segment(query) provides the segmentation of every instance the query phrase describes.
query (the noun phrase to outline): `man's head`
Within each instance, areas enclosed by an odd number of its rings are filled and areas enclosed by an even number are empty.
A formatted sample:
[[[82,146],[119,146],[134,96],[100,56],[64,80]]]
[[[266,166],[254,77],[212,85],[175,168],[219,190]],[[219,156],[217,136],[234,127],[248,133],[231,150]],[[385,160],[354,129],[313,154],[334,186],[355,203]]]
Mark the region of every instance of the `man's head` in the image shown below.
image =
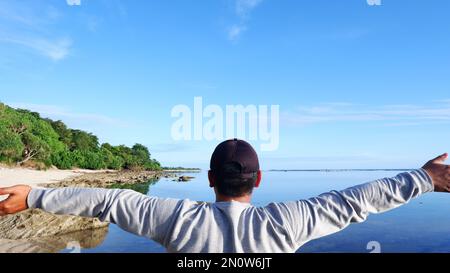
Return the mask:
[[[217,146],[212,156],[209,175],[210,186],[214,188],[217,196],[218,201],[244,199],[249,201],[254,188],[259,186],[261,179],[261,175],[258,158],[257,154],[250,144],[242,140],[234,139],[223,142]]]

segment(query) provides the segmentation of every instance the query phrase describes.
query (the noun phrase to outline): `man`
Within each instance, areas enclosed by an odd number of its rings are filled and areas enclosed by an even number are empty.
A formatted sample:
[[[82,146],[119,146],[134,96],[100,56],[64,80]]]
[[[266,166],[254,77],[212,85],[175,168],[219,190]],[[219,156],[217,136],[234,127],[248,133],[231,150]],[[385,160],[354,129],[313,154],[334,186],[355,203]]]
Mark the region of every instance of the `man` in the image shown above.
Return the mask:
[[[0,215],[16,213],[29,208],[39,208],[52,213],[96,217],[103,221],[109,221],[130,232],[153,239],[166,247],[169,252],[294,252],[308,241],[340,231],[353,222],[362,222],[372,213],[380,213],[397,207],[424,193],[435,191],[450,192],[450,167],[443,164],[449,155],[444,154],[429,162],[422,168],[414,171],[402,173],[395,177],[382,179],[338,192],[334,191],[306,200],[270,204],[265,207],[257,208],[250,204],[253,189],[259,187],[261,180],[261,174],[257,155],[253,148],[245,141],[235,139],[223,142],[217,147],[212,156],[209,174],[210,187],[214,188],[217,202],[211,204],[194,202],[189,200],[165,199],[143,195],[129,190],[83,189],[72,188],[60,189],[32,189],[26,185],[0,189],[0,195],[10,195],[7,199],[0,203]]]

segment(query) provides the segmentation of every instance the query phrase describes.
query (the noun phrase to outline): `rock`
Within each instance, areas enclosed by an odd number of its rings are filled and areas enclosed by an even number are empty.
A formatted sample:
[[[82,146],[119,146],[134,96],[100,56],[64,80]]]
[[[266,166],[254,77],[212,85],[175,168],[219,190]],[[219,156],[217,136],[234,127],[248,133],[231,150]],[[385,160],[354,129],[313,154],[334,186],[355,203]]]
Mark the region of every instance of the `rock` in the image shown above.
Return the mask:
[[[182,176],[178,178],[178,181],[181,182],[187,182],[193,179],[195,177],[186,176]]]
[[[130,184],[143,183],[147,182],[152,179],[157,179],[161,176],[162,172],[154,171],[123,171],[119,172],[109,172],[91,173],[87,173],[81,176],[68,180],[63,181],[56,183],[43,185],[41,186],[54,188],[63,187],[85,187],[108,188],[115,184]]]
[[[90,230],[107,227],[108,223],[101,222],[97,219],[72,216],[61,216],[48,213],[41,210],[33,209],[35,210],[28,210],[17,214],[0,217],[0,239],[15,240],[19,240],[62,235],[77,231]]]

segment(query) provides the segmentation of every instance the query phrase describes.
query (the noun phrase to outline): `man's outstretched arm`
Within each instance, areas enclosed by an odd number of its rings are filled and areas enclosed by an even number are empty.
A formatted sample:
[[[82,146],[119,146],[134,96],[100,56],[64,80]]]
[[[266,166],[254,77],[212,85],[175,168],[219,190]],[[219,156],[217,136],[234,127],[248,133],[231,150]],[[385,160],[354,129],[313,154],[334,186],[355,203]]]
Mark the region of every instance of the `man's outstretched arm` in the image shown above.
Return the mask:
[[[400,174],[396,177],[383,179],[357,186],[341,191],[332,191],[311,199],[292,202],[275,203],[265,207],[275,215],[280,215],[283,220],[287,221],[287,226],[291,229],[292,241],[296,248],[307,242],[339,231],[345,228],[352,222],[364,222],[371,213],[381,213],[398,207],[427,192],[450,192],[450,167],[443,164],[449,155],[445,154],[430,161],[421,169]]]
[[[157,241],[162,242],[165,232],[170,224],[171,218],[179,206],[181,201],[172,199],[166,199],[151,197],[129,190],[87,189],[74,188],[54,189],[32,189],[28,186],[16,186],[7,188],[0,189],[0,195],[9,195],[7,199],[0,203],[0,216],[19,212],[28,208],[38,208],[51,213],[58,214],[81,216],[98,218],[103,221],[114,223],[123,229],[138,235],[149,237]]]

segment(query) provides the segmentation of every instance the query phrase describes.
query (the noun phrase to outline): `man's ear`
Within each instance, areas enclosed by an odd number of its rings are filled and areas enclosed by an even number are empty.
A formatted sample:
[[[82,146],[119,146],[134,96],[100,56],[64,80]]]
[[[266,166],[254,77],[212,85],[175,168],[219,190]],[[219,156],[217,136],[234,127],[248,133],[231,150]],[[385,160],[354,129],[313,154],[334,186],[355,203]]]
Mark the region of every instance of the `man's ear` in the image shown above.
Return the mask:
[[[255,183],[255,188],[258,188],[260,185],[262,177],[262,172],[259,170],[257,173],[257,179]]]
[[[208,171],[208,178],[210,187],[213,188],[215,187],[215,183],[214,178],[212,171]]]

